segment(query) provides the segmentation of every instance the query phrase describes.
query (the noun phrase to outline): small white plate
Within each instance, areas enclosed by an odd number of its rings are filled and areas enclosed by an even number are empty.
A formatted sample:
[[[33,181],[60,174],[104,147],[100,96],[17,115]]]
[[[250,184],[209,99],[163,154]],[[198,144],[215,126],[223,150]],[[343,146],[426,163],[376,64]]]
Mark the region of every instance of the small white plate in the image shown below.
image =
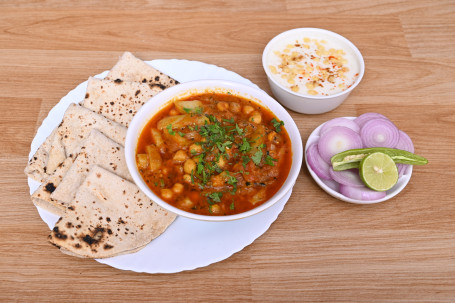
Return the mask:
[[[276,204],[254,216],[240,220],[225,222],[205,222],[179,217],[171,225],[161,236],[155,239],[144,248],[136,253],[118,256],[105,259],[97,259],[98,262],[106,264],[118,269],[149,273],[174,273],[197,268],[221,261],[240,251],[266,232],[282,211],[292,192],[291,188]],[[154,60],[147,63],[181,82],[206,79],[220,79],[238,82],[258,88],[255,84],[233,72],[217,66],[194,61],[171,59],[173,60]],[[87,86],[87,80],[71,91],[49,112],[48,117],[44,120],[31,144],[30,158],[62,119],[65,111],[71,103],[78,103],[84,99]],[[59,217],[38,207],[37,208],[39,213],[44,222],[52,229]],[[39,187],[39,183],[29,178],[30,195]],[[109,73],[106,71],[94,77],[103,78]]]
[[[408,183],[410,179],[412,174],[413,166],[409,165],[401,177],[399,177],[397,184],[393,188],[389,190],[384,198],[375,200],[368,201],[352,199],[345,196],[331,188],[333,182],[320,179],[308,164],[306,152],[309,146],[313,143],[319,141],[319,134],[320,130],[325,123],[323,123],[314,130],[310,135],[307,141],[305,148],[305,161],[308,169],[311,175],[318,185],[326,192],[330,195],[340,200],[351,203],[360,204],[372,204],[386,201],[392,198],[402,191]],[[344,117],[353,120],[357,117]]]

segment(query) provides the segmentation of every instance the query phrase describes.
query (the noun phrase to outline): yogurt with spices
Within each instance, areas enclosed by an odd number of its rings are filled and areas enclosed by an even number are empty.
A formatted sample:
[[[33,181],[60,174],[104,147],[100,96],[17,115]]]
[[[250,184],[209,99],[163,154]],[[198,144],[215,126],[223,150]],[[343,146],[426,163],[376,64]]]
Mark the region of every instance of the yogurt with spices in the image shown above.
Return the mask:
[[[283,86],[298,94],[313,96],[330,96],[341,92],[349,88],[354,84],[359,76],[360,68],[358,60],[350,48],[341,41],[329,36],[305,35],[301,33],[284,38],[273,45],[267,56],[267,64],[272,77]]]

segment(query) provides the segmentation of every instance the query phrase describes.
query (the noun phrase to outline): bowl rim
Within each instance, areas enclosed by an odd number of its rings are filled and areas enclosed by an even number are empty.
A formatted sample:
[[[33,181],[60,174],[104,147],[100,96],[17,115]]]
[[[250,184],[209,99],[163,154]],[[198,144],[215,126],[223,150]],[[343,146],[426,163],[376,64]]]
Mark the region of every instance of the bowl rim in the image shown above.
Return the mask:
[[[169,211],[180,216],[201,221],[219,222],[236,220],[249,217],[267,209],[279,201],[288,191],[292,189],[300,172],[303,160],[303,145],[299,130],[295,122],[290,115],[281,104],[270,96],[263,90],[247,85],[231,81],[214,79],[208,80],[198,80],[186,82],[170,87],[149,99],[135,115],[129,125],[125,142],[125,156],[128,169],[134,182],[145,195],[160,206]],[[207,90],[211,91],[220,90],[224,92],[229,91],[235,95],[244,96],[250,96],[250,99],[259,103],[270,110],[281,120],[285,121],[285,126],[291,141],[293,161],[288,175],[282,186],[275,195],[265,202],[257,207],[245,212],[233,215],[221,216],[211,216],[195,214],[179,209],[169,204],[163,200],[157,195],[147,186],[138,172],[135,160],[135,156],[138,137],[149,120],[166,105],[190,92],[202,92]],[[275,109],[271,110],[270,104]]]
[[[333,197],[348,203],[359,204],[374,204],[387,201],[397,195],[406,187],[410,180],[412,175],[413,169],[413,165],[409,165],[403,176],[400,177],[398,181],[403,177],[403,182],[400,183],[395,190],[391,194],[387,193],[385,197],[380,199],[372,200],[359,200],[351,198],[345,196],[339,192],[334,190],[324,183],[321,178],[319,178],[309,165],[307,159],[307,151],[309,147],[315,140],[314,138],[317,136],[319,137],[319,132],[323,125],[329,121],[328,120],[317,127],[311,132],[306,143],[304,156],[305,158],[305,163],[310,174],[317,184],[327,193]],[[357,117],[342,117],[353,120]]]
[[[262,65],[268,79],[274,84],[281,89],[288,93],[297,97],[310,99],[311,100],[325,100],[330,99],[349,94],[360,83],[363,78],[365,71],[365,64],[364,59],[361,53],[355,45],[351,41],[337,33],[328,30],[317,28],[313,28],[309,27],[307,28],[296,28],[285,31],[277,35],[270,40],[267,44],[263,51],[262,58]],[[268,55],[273,44],[278,41],[285,36],[294,32],[319,32],[327,34],[332,36],[340,40],[349,46],[352,50],[359,61],[359,75],[354,83],[347,89],[338,93],[325,96],[316,96],[300,94],[295,92],[284,86],[280,83],[275,80],[266,64]]]

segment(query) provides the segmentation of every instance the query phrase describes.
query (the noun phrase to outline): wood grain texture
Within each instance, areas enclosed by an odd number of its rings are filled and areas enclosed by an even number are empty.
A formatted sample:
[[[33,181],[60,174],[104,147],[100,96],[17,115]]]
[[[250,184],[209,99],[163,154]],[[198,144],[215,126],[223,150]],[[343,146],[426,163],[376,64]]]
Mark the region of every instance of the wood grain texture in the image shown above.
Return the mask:
[[[428,1],[351,0],[347,1],[220,1],[215,0],[193,1],[162,0],[96,1],[17,0],[0,2],[0,174],[0,302],[327,302],[455,302],[455,171],[453,161],[455,149],[455,2],[450,0]],[[128,50],[144,60],[175,58],[201,61],[235,71],[271,94],[261,62],[262,49],[271,38],[282,31],[297,27],[317,27],[332,30],[350,39],[362,51],[366,66],[365,78],[342,106],[329,113],[310,116],[289,111],[298,125],[304,144],[313,129],[326,120],[341,116],[353,116],[372,111],[385,114],[412,137],[417,152],[429,159],[429,165],[415,168],[410,182],[403,192],[387,203],[361,206],[341,202],[324,193],[312,179],[305,165],[301,169],[293,194],[283,211],[267,232],[253,243],[224,261],[199,269],[173,274],[150,275],[118,270],[91,260],[81,260],[62,254],[47,242],[48,228],[30,201],[28,185],[23,172],[34,135],[51,108],[72,89],[89,77],[111,68],[123,51]]]

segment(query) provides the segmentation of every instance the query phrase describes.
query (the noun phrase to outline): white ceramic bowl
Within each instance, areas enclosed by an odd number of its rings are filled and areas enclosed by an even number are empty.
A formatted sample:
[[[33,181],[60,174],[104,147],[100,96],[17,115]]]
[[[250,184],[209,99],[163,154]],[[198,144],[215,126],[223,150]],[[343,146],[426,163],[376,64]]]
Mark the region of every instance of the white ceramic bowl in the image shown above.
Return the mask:
[[[326,192],[330,195],[340,200],[351,203],[360,204],[372,204],[376,203],[383,202],[392,198],[401,192],[406,186],[410,180],[413,169],[413,165],[409,165],[401,177],[399,177],[397,184],[393,188],[389,190],[384,198],[370,201],[360,200],[350,198],[343,195],[334,189],[333,188],[333,181],[329,181],[320,179],[317,175],[311,168],[308,163],[306,155],[307,150],[311,144],[319,140],[319,134],[320,130],[325,123],[323,123],[314,130],[310,135],[307,141],[305,148],[305,161],[308,169],[311,175],[318,185]],[[344,117],[353,120],[356,118],[354,117]]]
[[[363,57],[355,45],[345,38],[340,35],[330,31],[316,28],[297,28],[282,33],[273,38],[267,45],[263,52],[262,61],[263,67],[267,75],[270,87],[276,99],[287,108],[300,113],[309,114],[319,114],[331,111],[340,105],[344,101],[360,82],[364,74],[365,68]],[[342,47],[347,52],[351,53],[355,59],[359,69],[359,73],[354,84],[347,89],[341,92],[327,96],[312,96],[294,92],[277,81],[272,74],[269,67],[269,56],[273,51],[281,49],[282,45],[290,44],[295,41],[296,37],[302,39],[305,37],[311,37],[330,41],[334,41]]]
[[[275,100],[263,91],[243,84],[222,80],[201,80],[180,84],[167,89],[150,99],[139,111],[132,120],[128,129],[125,145],[125,152],[127,165],[130,173],[134,181],[141,190],[151,199],[157,203],[162,207],[178,215],[193,219],[207,221],[230,221],[248,217],[263,211],[276,203],[290,191],[294,185],[302,165],[303,153],[303,149],[301,137],[298,129],[294,121],[285,109]],[[253,209],[243,213],[226,216],[210,216],[194,214],[177,208],[167,203],[154,193],[146,184],[142,178],[137,168],[135,158],[137,143],[140,134],[148,121],[161,109],[166,105],[185,96],[205,92],[212,92],[229,93],[247,98],[261,104],[272,111],[276,115],[278,119],[282,120],[291,140],[293,157],[292,164],[289,174],[284,184],[275,195],[263,204]]]

